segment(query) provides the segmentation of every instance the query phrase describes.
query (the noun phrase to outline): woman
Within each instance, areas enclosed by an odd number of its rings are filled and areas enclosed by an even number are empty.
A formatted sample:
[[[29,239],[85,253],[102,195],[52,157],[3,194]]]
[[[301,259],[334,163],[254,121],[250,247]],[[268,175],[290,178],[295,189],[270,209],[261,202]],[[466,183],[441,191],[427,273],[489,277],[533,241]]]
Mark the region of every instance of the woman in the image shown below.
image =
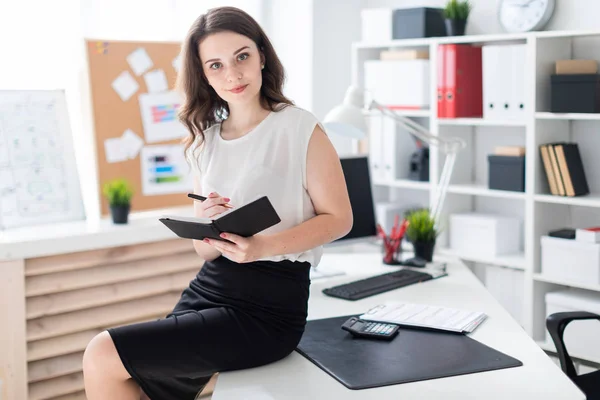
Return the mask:
[[[306,324],[310,266],[319,262],[324,244],[343,236],[352,228],[352,213],[339,158],[320,124],[312,114],[293,105],[282,93],[284,77],[283,68],[269,40],[260,27],[249,15],[234,7],[211,9],[193,24],[182,47],[182,69],[177,81],[184,97],[179,116],[190,132],[186,153],[193,168],[196,193],[208,196],[207,201],[195,203],[195,214],[200,217],[212,217],[264,195],[269,198],[281,218],[280,223],[248,239],[227,232],[221,240],[193,241],[196,252],[206,261],[171,313],[165,319],[110,329],[96,336],[89,344],[84,355],[84,381],[88,399],[139,399],[142,394],[153,400],[172,399],[194,399],[214,373],[263,365],[284,358],[296,349]]]

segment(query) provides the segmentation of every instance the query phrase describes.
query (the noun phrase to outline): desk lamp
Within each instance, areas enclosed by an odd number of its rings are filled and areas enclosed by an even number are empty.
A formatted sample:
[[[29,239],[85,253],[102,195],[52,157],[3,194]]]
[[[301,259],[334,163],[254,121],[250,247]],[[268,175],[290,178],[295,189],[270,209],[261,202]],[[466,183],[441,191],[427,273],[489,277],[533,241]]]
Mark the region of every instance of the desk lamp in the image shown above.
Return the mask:
[[[379,103],[375,99],[371,99],[365,108],[364,91],[355,86],[350,86],[347,90],[342,104],[335,107],[325,116],[323,123],[326,129],[341,135],[358,139],[365,138],[368,131],[365,114],[374,109],[389,117],[393,118],[396,122],[416,138],[432,146],[436,147],[446,155],[445,161],[435,194],[431,214],[437,226],[457,154],[460,150],[466,147],[466,143],[461,138],[443,138],[433,134],[423,127],[410,119],[398,114],[388,107]]]

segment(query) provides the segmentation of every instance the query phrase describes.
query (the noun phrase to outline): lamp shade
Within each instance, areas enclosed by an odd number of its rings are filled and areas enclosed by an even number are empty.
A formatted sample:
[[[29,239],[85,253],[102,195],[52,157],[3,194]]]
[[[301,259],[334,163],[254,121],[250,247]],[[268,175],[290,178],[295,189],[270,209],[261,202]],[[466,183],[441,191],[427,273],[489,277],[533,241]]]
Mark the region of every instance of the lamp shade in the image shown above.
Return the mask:
[[[347,91],[343,103],[333,108],[325,117],[323,121],[324,126],[328,131],[348,138],[361,140],[366,137],[367,129],[367,124],[363,112],[363,97],[362,93],[357,87],[350,86]]]

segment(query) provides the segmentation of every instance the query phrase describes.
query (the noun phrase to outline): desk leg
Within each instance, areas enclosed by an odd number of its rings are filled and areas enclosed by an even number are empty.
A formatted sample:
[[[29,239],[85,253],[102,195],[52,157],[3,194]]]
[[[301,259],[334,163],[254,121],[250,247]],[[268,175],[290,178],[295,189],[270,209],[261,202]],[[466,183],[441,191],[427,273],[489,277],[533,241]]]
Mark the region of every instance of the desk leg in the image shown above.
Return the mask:
[[[27,399],[27,380],[26,313],[25,309],[24,260],[14,260],[16,261],[0,262],[0,400],[8,400]]]

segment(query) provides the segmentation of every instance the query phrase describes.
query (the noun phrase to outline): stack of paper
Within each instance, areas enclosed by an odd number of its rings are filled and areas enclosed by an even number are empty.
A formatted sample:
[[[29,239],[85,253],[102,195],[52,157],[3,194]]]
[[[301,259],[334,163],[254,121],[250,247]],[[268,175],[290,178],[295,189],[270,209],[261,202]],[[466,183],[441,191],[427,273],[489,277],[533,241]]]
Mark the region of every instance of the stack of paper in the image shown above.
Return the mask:
[[[392,323],[402,325],[457,332],[469,333],[476,329],[487,317],[486,313],[449,308],[418,304],[395,302],[390,302],[376,306],[359,317],[364,320]]]

